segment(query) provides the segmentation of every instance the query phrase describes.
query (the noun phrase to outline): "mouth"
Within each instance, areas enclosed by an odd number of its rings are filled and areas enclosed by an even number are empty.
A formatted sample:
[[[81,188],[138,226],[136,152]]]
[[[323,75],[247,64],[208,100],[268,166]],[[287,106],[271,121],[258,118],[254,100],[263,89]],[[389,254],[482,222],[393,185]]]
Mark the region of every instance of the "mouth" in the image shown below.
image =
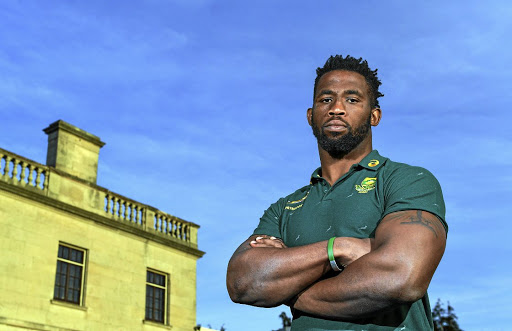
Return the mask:
[[[342,132],[348,129],[349,125],[344,122],[340,120],[331,120],[323,125],[323,129],[328,131],[335,132]]]

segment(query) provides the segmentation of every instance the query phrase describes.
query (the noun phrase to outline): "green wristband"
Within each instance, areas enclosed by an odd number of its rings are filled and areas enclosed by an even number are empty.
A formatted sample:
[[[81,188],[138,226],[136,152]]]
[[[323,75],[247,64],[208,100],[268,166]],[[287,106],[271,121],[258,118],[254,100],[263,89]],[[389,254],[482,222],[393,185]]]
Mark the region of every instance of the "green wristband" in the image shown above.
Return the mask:
[[[336,237],[333,237],[329,239],[327,248],[328,258],[331,266],[334,271],[341,272],[343,269],[338,266],[335,260],[333,250],[334,240],[335,242]]]

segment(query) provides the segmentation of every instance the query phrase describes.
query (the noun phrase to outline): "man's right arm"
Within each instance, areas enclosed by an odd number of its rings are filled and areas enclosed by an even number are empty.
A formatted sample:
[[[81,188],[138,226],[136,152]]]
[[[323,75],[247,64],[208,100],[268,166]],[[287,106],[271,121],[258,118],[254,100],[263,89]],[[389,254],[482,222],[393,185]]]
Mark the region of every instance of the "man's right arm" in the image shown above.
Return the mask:
[[[228,265],[227,278],[227,284],[229,295],[234,302],[264,307],[274,307],[288,302],[321,278],[331,269],[327,256],[327,241],[318,242],[308,245],[288,248],[278,239],[272,239],[268,236],[262,235],[253,235],[240,245],[233,255]],[[370,251],[370,239],[345,238],[336,241],[335,254],[338,261],[347,265]]]

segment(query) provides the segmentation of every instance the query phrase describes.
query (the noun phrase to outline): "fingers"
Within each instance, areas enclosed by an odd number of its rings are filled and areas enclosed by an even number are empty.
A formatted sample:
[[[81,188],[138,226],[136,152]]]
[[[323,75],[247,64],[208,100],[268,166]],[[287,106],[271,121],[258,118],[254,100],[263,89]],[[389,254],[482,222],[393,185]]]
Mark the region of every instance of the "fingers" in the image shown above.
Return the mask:
[[[251,247],[266,247],[283,248],[287,248],[284,244],[281,239],[271,236],[258,236],[254,240],[250,242]]]

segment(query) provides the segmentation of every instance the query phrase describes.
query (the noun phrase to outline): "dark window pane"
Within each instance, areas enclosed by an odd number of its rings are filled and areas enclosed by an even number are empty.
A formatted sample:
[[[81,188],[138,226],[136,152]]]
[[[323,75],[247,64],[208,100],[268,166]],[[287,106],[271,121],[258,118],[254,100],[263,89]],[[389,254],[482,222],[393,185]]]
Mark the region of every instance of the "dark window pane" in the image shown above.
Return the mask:
[[[61,256],[58,256],[65,259],[69,259],[69,248],[64,246],[60,246],[62,247],[61,254]]]
[[[81,267],[74,265],[70,265],[69,268],[70,268],[70,272],[69,273],[70,277],[78,277],[81,271]]]
[[[62,287],[56,287],[55,290],[55,298],[58,299],[64,299],[64,288]]]
[[[66,284],[66,276],[65,274],[61,274],[59,278],[59,285],[64,288]]]
[[[57,266],[54,293],[54,298],[74,303],[80,304],[82,274],[83,266],[76,265],[71,263],[67,263],[65,260],[81,263],[83,263],[84,257],[84,252],[79,250],[73,249],[67,246],[59,245],[58,257],[62,259],[57,261]]]
[[[154,283],[161,286],[165,286],[165,276],[156,274],[155,277],[155,281]]]
[[[67,273],[68,265],[68,264],[64,262],[58,261],[58,265],[60,265],[60,272],[61,274],[65,274]]]
[[[146,319],[162,323],[166,322],[165,321],[164,317],[165,307],[165,290],[161,288],[150,285],[152,284],[165,286],[166,276],[149,271],[147,271],[147,282],[151,284],[146,284]]]

